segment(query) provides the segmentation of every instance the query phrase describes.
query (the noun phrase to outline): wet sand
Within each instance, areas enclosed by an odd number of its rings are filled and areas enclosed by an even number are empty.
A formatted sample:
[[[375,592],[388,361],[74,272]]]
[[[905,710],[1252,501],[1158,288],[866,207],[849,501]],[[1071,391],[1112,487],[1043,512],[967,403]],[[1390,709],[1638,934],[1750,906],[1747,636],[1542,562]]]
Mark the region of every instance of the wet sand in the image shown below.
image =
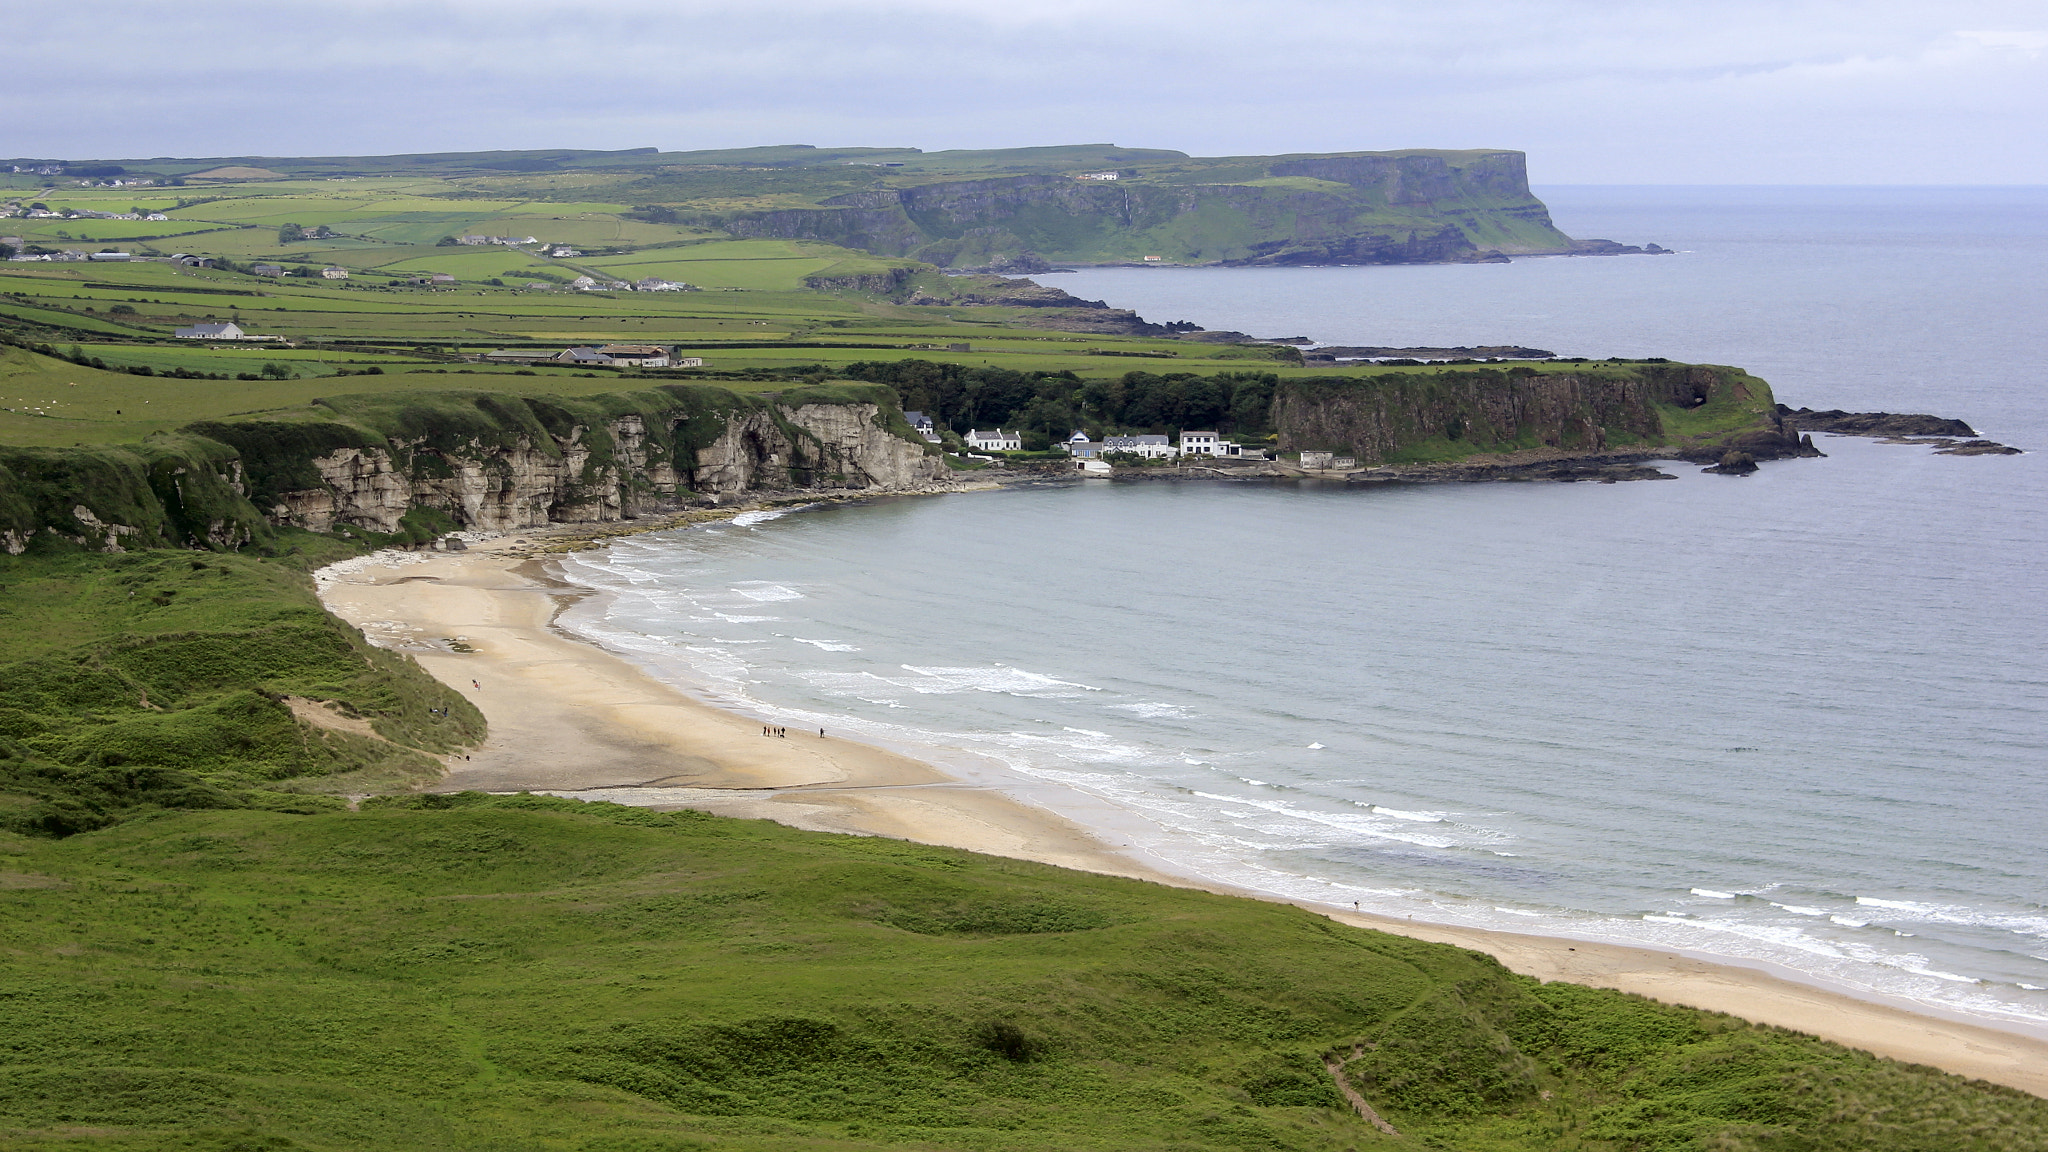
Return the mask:
[[[707,705],[606,650],[567,635],[553,625],[559,611],[584,593],[559,582],[507,537],[457,554],[409,554],[401,564],[360,566],[321,579],[326,606],[378,642],[411,653],[427,671],[470,697],[490,722],[489,738],[466,757],[448,757],[449,773],[433,790],[540,791],[644,790],[642,802],[776,821],[805,829],[880,835],[1240,895],[1271,898],[1168,874],[1119,851],[1070,820],[997,791],[957,782],[933,766],[894,752],[804,729],[763,736],[763,722]],[[1612,988],[1805,1032],[1857,1048],[2048,1096],[2048,1040],[1865,1000],[1750,968],[1655,950],[1392,920],[1305,904],[1340,921],[1485,951],[1522,974]]]

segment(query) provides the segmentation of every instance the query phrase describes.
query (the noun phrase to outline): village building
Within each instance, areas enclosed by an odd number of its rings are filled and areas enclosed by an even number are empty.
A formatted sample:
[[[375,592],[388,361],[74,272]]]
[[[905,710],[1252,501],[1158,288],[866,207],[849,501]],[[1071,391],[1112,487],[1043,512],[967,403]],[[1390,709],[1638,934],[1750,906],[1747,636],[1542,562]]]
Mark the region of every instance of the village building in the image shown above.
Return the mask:
[[[595,351],[611,358],[613,363],[622,366],[657,368],[670,366],[670,351],[660,346],[615,344],[601,347]]]
[[[332,280],[341,280],[348,279],[350,274],[346,269],[336,266],[329,266],[321,270],[320,274],[322,278]]]
[[[555,361],[578,366],[593,367],[610,367],[616,363],[612,357],[590,347],[568,348],[552,357]]]
[[[672,360],[671,367],[684,368],[700,368],[706,366],[706,361],[700,357],[680,357]]]
[[[432,273],[429,278],[430,283],[438,285],[445,284],[453,284],[457,282],[455,277],[451,274],[443,273]]]
[[[1213,431],[1182,431],[1179,448],[1182,455],[1204,455],[1213,456],[1218,455],[1219,435]]]
[[[1076,179],[1091,181],[1113,182],[1120,179],[1120,173],[1116,171],[1081,173]]]
[[[176,338],[190,339],[237,340],[245,339],[245,333],[237,324],[230,323],[212,323],[176,328],[173,333]]]
[[[941,439],[931,418],[920,411],[910,411],[906,410],[904,414],[907,421],[919,435],[930,443],[940,443]]]
[[[581,255],[580,251],[566,246],[556,246],[547,253],[550,257],[562,258],[573,258]]]
[[[259,263],[251,266],[251,274],[266,277],[283,277],[286,271],[279,265]]]
[[[685,283],[671,281],[656,277],[648,277],[635,282],[633,286],[637,291],[685,291],[690,290],[691,286]]]
[[[167,214],[160,212],[150,212],[142,218],[148,221],[161,222],[168,221],[171,219]]]
[[[1146,459],[1170,459],[1178,456],[1179,452],[1165,435],[1127,435],[1123,436],[1106,436],[1103,442],[1104,451],[1132,453]]]
[[[1022,451],[1021,433],[1014,431],[1007,431],[999,428],[991,431],[971,430],[964,438],[965,442],[970,448],[982,451]]]
[[[1084,431],[1076,430],[1064,445],[1067,452],[1078,460],[1097,460],[1104,450],[1104,445],[1092,441]]]
[[[597,286],[597,281],[592,277],[585,275],[577,276],[569,285],[576,290],[591,290]]]

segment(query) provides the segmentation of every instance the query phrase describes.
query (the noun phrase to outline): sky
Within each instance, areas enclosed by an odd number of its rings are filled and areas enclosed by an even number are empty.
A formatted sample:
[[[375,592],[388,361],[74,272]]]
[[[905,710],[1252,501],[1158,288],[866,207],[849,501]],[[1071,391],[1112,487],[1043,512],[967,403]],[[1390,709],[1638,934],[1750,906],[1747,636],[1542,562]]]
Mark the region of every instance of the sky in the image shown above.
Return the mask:
[[[2048,3],[2037,0],[884,0],[140,0],[66,0],[16,5],[0,22],[0,156],[101,160],[158,156],[325,155],[561,147],[687,149],[789,144],[976,148],[1099,142],[1218,155],[1427,147],[1523,149],[1536,184],[2046,184],[2048,173]]]

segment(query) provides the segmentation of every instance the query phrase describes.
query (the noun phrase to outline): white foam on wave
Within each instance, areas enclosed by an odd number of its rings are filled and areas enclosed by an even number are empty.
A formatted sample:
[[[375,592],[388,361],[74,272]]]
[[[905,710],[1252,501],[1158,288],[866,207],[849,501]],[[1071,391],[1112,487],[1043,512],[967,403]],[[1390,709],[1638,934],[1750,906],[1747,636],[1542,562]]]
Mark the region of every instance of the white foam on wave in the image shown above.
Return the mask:
[[[1859,896],[1854,899],[1859,906],[1906,914],[1904,918],[1919,922],[2000,930],[2022,935],[2048,938],[2048,916],[1983,911],[1961,906]],[[1873,916],[1874,920],[1901,919],[1897,917]]]
[[[1828,915],[1825,909],[1792,905],[1775,902],[1770,902],[1772,906],[1797,915],[1812,917],[1820,917]]]
[[[1173,717],[1185,717],[1191,714],[1186,706],[1155,702],[1137,702],[1133,703],[1104,705],[1108,708],[1128,712],[1142,719]]]
[[[846,652],[860,651],[860,647],[850,644],[812,640],[800,637],[790,637],[794,642],[812,646],[825,651]]]
[[[1395,809],[1373,803],[1369,809],[1377,814],[1386,816],[1399,820],[1424,823],[1445,823],[1446,815],[1439,813],[1415,812]]]
[[[771,583],[764,582],[752,587],[735,587],[731,591],[747,599],[759,602],[787,601],[804,599],[803,594],[783,586]]]
[[[787,510],[764,510],[743,512],[731,518],[729,523],[738,527],[751,527],[755,525],[781,518],[787,514]]]
[[[1734,900],[1738,898],[1736,893],[1722,892],[1694,887],[1690,891],[1692,895],[1710,899],[1725,900]]]
[[[1451,848],[1458,845],[1457,839],[1404,832],[1379,824],[1362,815],[1320,812],[1280,800],[1228,796],[1190,789],[1192,794],[1207,799],[1249,807],[1313,827],[1340,830],[1346,834],[1407,843],[1431,848]]]

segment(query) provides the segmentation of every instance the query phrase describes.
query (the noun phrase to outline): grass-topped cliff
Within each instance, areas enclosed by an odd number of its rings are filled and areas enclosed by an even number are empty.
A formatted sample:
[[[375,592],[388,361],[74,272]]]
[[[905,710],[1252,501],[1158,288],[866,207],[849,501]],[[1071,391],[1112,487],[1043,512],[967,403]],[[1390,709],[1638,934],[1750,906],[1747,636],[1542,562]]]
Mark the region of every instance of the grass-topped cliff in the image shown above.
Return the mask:
[[[652,150],[445,154],[378,157],[155,159],[81,164],[79,169],[159,181],[132,207],[164,210],[172,219],[139,229],[67,233],[92,238],[159,236],[239,252],[253,238],[212,234],[290,225],[331,230],[342,244],[301,243],[301,250],[431,241],[440,234],[536,232],[542,240],[638,250],[720,235],[806,241],[947,267],[1040,271],[1051,261],[1259,264],[1439,262],[1574,249],[1527,186],[1523,153],[1499,149],[1428,149],[1204,158],[1169,150],[1080,145],[929,153],[912,148],[764,148],[667,153]],[[296,180],[318,203],[297,203],[288,217],[233,201],[293,189]],[[381,188],[394,195],[385,212],[359,194]]]
[[[2048,1142],[2048,1102],[1774,1030],[1601,991],[1516,978],[1482,955],[1339,925],[1297,909],[878,839],[795,832],[775,825],[535,798],[416,798],[329,814],[186,812],[56,841],[4,841],[0,913],[10,952],[0,986],[9,1026],[0,1038],[0,1139],[23,1152],[68,1149],[860,1150],[1328,1150],[1415,1146],[1473,1151],[2015,1152]],[[1329,1063],[1399,1135],[1382,1134],[1340,1097]]]

